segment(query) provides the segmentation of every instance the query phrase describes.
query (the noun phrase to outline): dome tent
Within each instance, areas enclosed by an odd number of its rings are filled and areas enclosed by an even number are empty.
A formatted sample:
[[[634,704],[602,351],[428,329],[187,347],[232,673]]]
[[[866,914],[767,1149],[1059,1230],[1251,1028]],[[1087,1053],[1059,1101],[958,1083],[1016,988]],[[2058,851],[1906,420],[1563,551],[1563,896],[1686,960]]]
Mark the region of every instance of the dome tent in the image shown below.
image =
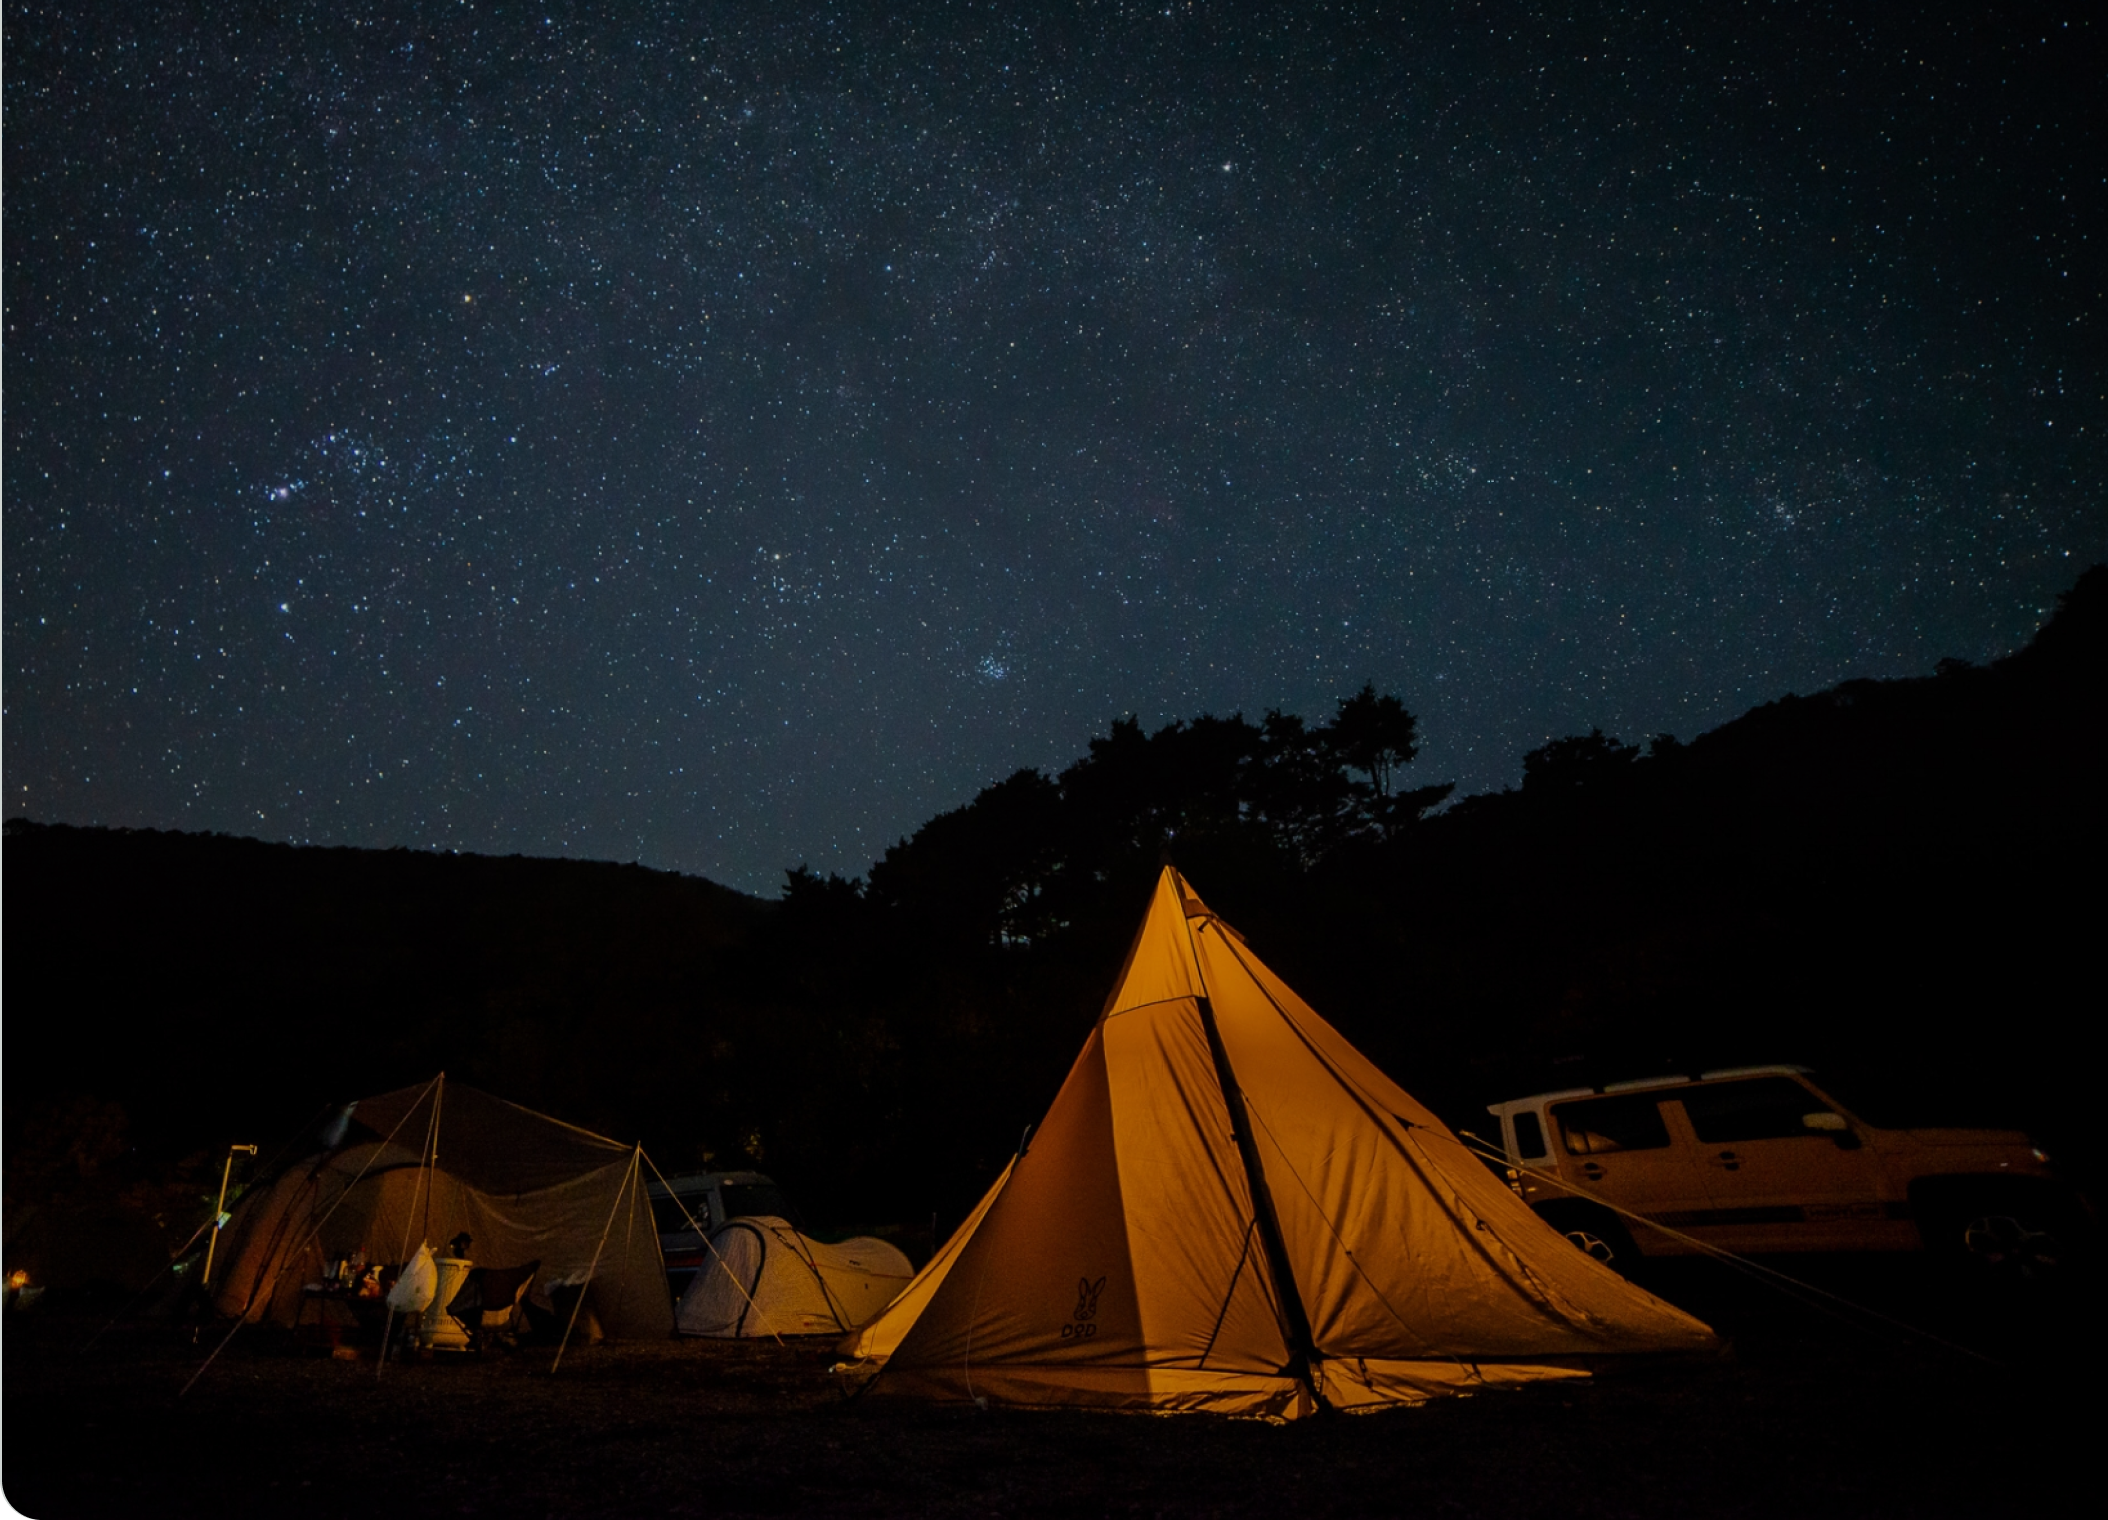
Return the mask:
[[[321,1147],[242,1200],[219,1247],[225,1276],[215,1275],[212,1298],[219,1312],[247,1323],[296,1321],[305,1284],[322,1276],[324,1262],[362,1251],[371,1262],[403,1263],[424,1243],[440,1243],[466,1231],[479,1264],[502,1267],[540,1261],[530,1298],[546,1309],[551,1289],[586,1285],[585,1302],[606,1334],[624,1337],[664,1336],[672,1327],[662,1256],[639,1174],[641,1151],[442,1077],[359,1101]]]
[[[1278,978],[1166,867],[1112,994],[1038,1132],[944,1248],[883,1315],[842,1343],[872,1393],[982,1402],[1295,1417],[1323,1408],[1368,1408],[1537,1379],[1582,1376],[1601,1357],[1717,1349],[1712,1330],[1592,1261],[1536,1216],[1431,1113],[1381,1073]]]
[[[913,1266],[899,1250],[881,1239],[863,1236],[831,1244],[807,1237],[778,1216],[752,1216],[730,1220],[710,1237],[710,1263],[691,1280],[674,1313],[678,1334],[715,1338],[745,1338],[813,1334],[839,1334],[856,1328],[877,1315],[913,1279]]]

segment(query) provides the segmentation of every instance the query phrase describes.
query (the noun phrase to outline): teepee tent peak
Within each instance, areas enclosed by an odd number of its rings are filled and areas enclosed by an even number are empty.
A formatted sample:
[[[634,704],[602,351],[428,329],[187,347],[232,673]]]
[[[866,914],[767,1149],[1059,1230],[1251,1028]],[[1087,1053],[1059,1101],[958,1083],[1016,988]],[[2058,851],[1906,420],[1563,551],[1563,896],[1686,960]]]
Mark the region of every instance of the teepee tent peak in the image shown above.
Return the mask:
[[[1406,1402],[1492,1384],[1581,1374],[1598,1357],[1714,1348],[1712,1331],[1580,1254],[1472,1156],[1440,1120],[1384,1075],[1265,966],[1173,869],[1166,867],[1106,1005],[1032,1143],[926,1271],[866,1330],[843,1344],[882,1391],[951,1399],[1293,1416],[1318,1408]]]

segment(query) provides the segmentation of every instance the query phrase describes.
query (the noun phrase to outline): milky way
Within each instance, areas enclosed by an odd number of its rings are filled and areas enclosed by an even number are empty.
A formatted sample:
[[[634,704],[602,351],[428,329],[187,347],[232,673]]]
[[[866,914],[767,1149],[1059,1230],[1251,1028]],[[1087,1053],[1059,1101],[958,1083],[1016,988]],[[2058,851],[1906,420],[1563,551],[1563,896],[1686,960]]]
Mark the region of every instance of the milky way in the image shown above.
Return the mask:
[[[1900,25],[1791,5],[1563,13],[1523,7],[632,6],[309,6],[9,6],[5,98],[5,784],[10,815],[311,841],[636,859],[769,891],[792,862],[858,873],[897,836],[1019,766],[1065,764],[1113,717],[1287,710],[1320,719],[1365,679],[1405,697],[1427,740],[1411,782],[1506,783],[1526,749],[1573,730],[1693,734],[1775,695],[2012,649],[2107,542],[2101,29],[2085,6]]]

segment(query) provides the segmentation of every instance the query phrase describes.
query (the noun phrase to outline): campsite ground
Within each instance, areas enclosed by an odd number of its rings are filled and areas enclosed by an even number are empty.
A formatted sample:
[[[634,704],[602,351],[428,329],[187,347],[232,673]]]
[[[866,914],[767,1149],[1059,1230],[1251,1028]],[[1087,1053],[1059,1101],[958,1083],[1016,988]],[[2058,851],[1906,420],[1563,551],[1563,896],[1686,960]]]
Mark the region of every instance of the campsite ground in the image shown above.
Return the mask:
[[[2084,1506],[2102,1403],[2095,1378],[2105,1324],[2089,1284],[1990,1294],[1906,1260],[1801,1266],[1826,1286],[1992,1355],[1995,1366],[1929,1343],[1845,1326],[1704,1265],[1657,1277],[1654,1286],[1733,1336],[1734,1355],[1714,1361],[1286,1427],[1240,1422],[937,1409],[842,1398],[829,1376],[827,1344],[678,1342],[574,1348],[552,1379],[547,1348],[483,1360],[390,1366],[295,1356],[265,1335],[244,1333],[185,1399],[175,1397],[201,1354],[167,1326],[117,1329],[84,1356],[77,1350],[102,1318],[57,1304],[6,1316],[3,1485],[14,1506],[30,1516],[295,1514],[310,1517],[838,1514],[1270,1514],[1844,1515],[2013,1514],[2052,1498]]]

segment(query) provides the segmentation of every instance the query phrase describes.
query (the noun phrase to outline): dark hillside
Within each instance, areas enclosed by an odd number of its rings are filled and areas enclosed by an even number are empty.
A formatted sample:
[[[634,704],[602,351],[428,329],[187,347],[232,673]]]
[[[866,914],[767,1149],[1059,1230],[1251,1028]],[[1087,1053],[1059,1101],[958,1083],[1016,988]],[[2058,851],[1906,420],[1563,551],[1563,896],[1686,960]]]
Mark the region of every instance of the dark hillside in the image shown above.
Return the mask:
[[[122,1187],[233,1140],[284,1139],[323,1104],[419,1080],[442,1068],[507,1096],[625,1136],[708,1104],[709,1033],[730,1002],[719,968],[771,907],[704,881],[624,865],[293,847],[220,836],[48,827],[12,820],[6,830],[5,1064],[10,1204],[56,1190]]]

